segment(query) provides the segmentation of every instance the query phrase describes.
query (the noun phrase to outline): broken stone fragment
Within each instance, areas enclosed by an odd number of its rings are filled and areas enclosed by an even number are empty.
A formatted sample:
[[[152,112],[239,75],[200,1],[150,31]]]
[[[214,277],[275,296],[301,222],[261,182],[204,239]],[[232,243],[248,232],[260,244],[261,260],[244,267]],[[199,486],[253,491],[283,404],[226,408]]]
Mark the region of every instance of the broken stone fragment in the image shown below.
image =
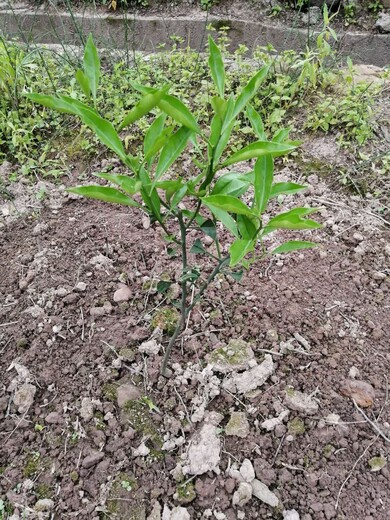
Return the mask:
[[[245,458],[240,468],[240,473],[245,482],[251,483],[255,478],[255,473],[254,468],[250,460]]]
[[[187,453],[187,464],[183,469],[183,474],[200,475],[209,471],[213,471],[218,474],[220,473],[219,467],[221,444],[216,426],[209,424],[204,424],[200,430],[195,433]]]
[[[372,405],[375,398],[375,393],[374,389],[370,384],[363,381],[355,380],[347,380],[342,383],[340,390],[342,395],[349,397],[355,401],[360,407],[366,408]]]
[[[152,509],[148,517],[147,516],[147,520],[161,520],[161,515],[162,509],[160,503],[156,500],[153,505]]]
[[[256,479],[251,482],[252,490],[253,495],[260,500],[265,503],[273,507],[277,507],[279,504],[279,500],[277,496],[264,484]]]
[[[319,407],[317,402],[312,399],[312,396],[305,394],[301,392],[289,389],[286,394],[285,401],[286,406],[292,410],[298,411],[307,415],[312,415],[317,412]]]
[[[275,427],[283,423],[284,419],[289,416],[289,411],[287,410],[283,410],[279,415],[279,416],[274,418],[268,419],[264,421],[261,423],[261,427],[268,431],[272,431],[276,428]]]
[[[34,506],[34,510],[38,512],[42,512],[51,511],[54,507],[54,501],[46,498],[47,499],[41,499],[36,502]]]
[[[249,433],[250,426],[245,413],[241,412],[232,412],[230,419],[226,426],[225,431],[226,436],[236,436],[241,438],[245,438]]]
[[[283,520],[300,520],[300,517],[297,511],[295,509],[293,510],[284,510],[283,513]]]
[[[158,343],[154,338],[150,340],[142,343],[138,348],[139,352],[144,354],[151,355],[157,355],[159,352],[161,348],[161,344]]]
[[[241,507],[248,503],[251,500],[252,496],[252,485],[246,482],[241,482],[238,488],[233,495],[232,503],[234,507],[235,506]]]
[[[32,405],[34,401],[34,397],[36,392],[36,387],[30,383],[24,383],[17,389],[14,395],[13,400],[15,406],[18,412],[22,414],[26,413]]]
[[[150,450],[144,443],[140,443],[142,444],[136,449],[135,449],[133,453],[135,457],[145,457],[150,454]]]
[[[180,506],[174,507],[171,511],[167,505],[165,503],[162,516],[162,520],[191,520],[190,515],[187,510],[186,508]]]
[[[104,453],[102,452],[97,451],[86,457],[84,459],[82,463],[82,466],[87,469],[92,467],[96,465],[104,459]]]
[[[113,298],[114,302],[119,303],[129,301],[132,295],[130,288],[126,285],[121,283],[122,284],[118,284],[118,288],[115,292]]]
[[[207,361],[211,365],[213,370],[224,374],[236,371],[244,370],[249,367],[249,362],[254,359],[254,355],[253,351],[248,343],[242,340],[232,339],[227,346],[216,349],[206,357]]]
[[[234,393],[244,394],[252,391],[263,385],[267,379],[271,376],[274,371],[274,364],[271,355],[266,354],[262,363],[240,374],[235,373],[229,378],[224,381],[223,388]]]

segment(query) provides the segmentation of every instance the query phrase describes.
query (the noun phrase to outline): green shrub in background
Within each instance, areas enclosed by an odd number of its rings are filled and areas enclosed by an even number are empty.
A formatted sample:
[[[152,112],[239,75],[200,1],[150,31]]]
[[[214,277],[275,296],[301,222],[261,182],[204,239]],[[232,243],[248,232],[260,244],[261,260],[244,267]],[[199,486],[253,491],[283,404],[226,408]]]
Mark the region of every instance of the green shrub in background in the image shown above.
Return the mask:
[[[263,66],[236,95],[225,91],[226,76],[224,61],[220,50],[210,36],[208,62],[215,93],[210,99],[211,123],[201,126],[194,115],[179,98],[171,94],[169,84],[156,88],[132,82],[131,86],[142,95],[120,123],[119,130],[123,130],[148,114],[152,115],[152,123],[142,138],[141,151],[136,155],[127,153],[120,136],[111,122],[101,116],[95,108],[100,77],[100,60],[90,35],[85,50],[83,68],[76,71],[76,78],[88,103],[63,95],[26,94],[30,100],[60,112],[75,115],[119,158],[129,171],[128,175],[101,173],[96,176],[109,182],[109,186],[93,185],[70,188],[71,192],[90,198],[135,207],[147,212],[152,220],[161,226],[170,242],[177,245],[181,253],[182,273],[179,282],[181,287],[180,318],[169,342],[161,371],[165,377],[169,372],[167,366],[171,350],[178,336],[185,326],[189,313],[201,298],[209,285],[219,273],[237,278],[242,274],[236,270],[239,265],[247,268],[267,254],[278,254],[313,247],[314,243],[307,241],[288,241],[267,252],[264,238],[278,230],[309,230],[322,226],[308,217],[316,208],[301,207],[264,218],[269,200],[279,195],[291,195],[306,187],[289,182],[277,183],[273,182],[273,158],[287,154],[294,150],[296,143],[288,140],[289,130],[280,127],[271,140],[267,139],[260,114],[250,104],[268,73],[270,65]],[[226,150],[233,129],[244,110],[257,139],[235,153]],[[180,176],[173,166],[181,161],[184,153],[190,145],[196,153],[192,160],[195,172]],[[206,257],[215,265],[206,276],[197,263],[190,262],[189,252]],[[199,238],[190,247],[189,234],[194,229],[212,238],[214,248],[206,250]],[[255,159],[254,171],[246,174],[231,172],[230,166]],[[222,226],[234,238],[225,255],[220,239]],[[171,284],[163,279],[157,289],[167,291]],[[172,222],[179,224],[179,236],[169,230]],[[188,297],[192,290],[194,295],[190,302]]]

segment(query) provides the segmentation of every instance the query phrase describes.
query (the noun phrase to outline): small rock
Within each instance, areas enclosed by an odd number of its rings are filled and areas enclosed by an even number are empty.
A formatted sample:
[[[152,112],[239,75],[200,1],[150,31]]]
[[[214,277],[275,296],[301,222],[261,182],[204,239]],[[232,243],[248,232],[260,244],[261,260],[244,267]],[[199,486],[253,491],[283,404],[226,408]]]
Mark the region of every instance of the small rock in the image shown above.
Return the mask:
[[[369,460],[368,463],[370,467],[372,472],[376,472],[381,470],[387,464],[387,460],[385,457],[381,456],[377,457],[374,457]]]
[[[220,461],[220,456],[221,444],[217,428],[211,424],[204,424],[200,431],[196,432],[189,447],[187,455],[188,465],[183,468],[183,473],[185,474],[200,475],[209,471],[213,471],[219,475],[220,471],[218,465]]]
[[[115,303],[125,302],[130,300],[132,295],[132,293],[130,289],[127,285],[123,284],[119,284],[118,286],[119,288],[115,291],[113,299]]]
[[[173,508],[170,515],[169,520],[191,520],[190,514],[189,513],[186,508],[178,506]],[[162,519],[165,520],[165,519],[166,518]]]
[[[266,420],[261,423],[261,427],[267,430],[268,431],[272,431],[276,428],[275,427],[283,423],[284,419],[289,416],[289,410],[283,410],[279,415],[278,417],[269,419]]]
[[[147,516],[147,520],[161,520],[161,516],[162,508],[159,502],[156,500],[153,505],[152,509],[148,517]]]
[[[82,399],[80,409],[80,414],[81,418],[86,422],[89,422],[93,417],[94,409],[93,400],[90,398],[86,397]]]
[[[385,280],[387,276],[384,272],[381,272],[377,271],[372,274],[372,278],[375,280],[380,281]]]
[[[372,405],[375,398],[375,393],[374,389],[370,384],[363,381],[355,380],[346,380],[341,384],[340,391],[342,395],[349,397],[355,401],[360,407],[366,408]]]
[[[385,33],[390,33],[390,14],[386,12],[382,12],[379,16],[375,24],[375,27],[379,29],[380,32]]]
[[[249,433],[250,427],[245,413],[241,412],[232,412],[230,419],[226,426],[225,430],[225,434],[229,436],[236,436],[241,438],[245,438]]]
[[[54,412],[49,413],[45,418],[45,422],[48,424],[59,424],[63,422],[63,418],[61,416],[58,412],[52,411]]]
[[[44,498],[46,499],[41,499],[36,502],[34,506],[34,510],[38,512],[40,512],[51,511],[54,507],[54,501],[50,499]]]
[[[240,468],[240,473],[245,482],[249,482],[248,483],[252,482],[255,478],[255,472],[252,464],[250,460],[245,458]]]
[[[254,390],[263,385],[274,371],[274,364],[271,355],[266,354],[262,363],[240,374],[234,374],[223,382],[223,387],[232,392],[236,392],[244,394]]]
[[[161,348],[161,344],[158,343],[154,338],[150,340],[142,343],[138,348],[139,352],[142,353],[149,355],[157,355],[159,352]]]
[[[34,236],[38,236],[44,233],[49,229],[49,225],[45,223],[39,223],[33,228],[32,233]]]
[[[93,317],[97,317],[107,315],[111,313],[112,311],[112,306],[110,302],[105,302],[102,306],[96,307],[92,307],[90,310],[90,315]]]
[[[293,390],[286,392],[285,403],[290,409],[309,415],[313,415],[317,412],[319,407],[317,403],[310,396],[298,391]]]
[[[87,284],[84,282],[79,282],[75,285],[74,290],[76,292],[85,292],[87,287]]]
[[[254,496],[263,502],[273,507],[277,507],[279,503],[278,497],[271,491],[269,489],[266,485],[256,479],[251,482],[252,488],[252,492]]]
[[[300,520],[300,517],[297,511],[295,509],[293,510],[284,510],[283,513],[283,520]]]
[[[242,340],[238,340],[232,339],[228,345],[217,349],[210,353],[206,358],[208,362],[212,367],[213,370],[224,374],[235,371],[245,370],[249,365],[249,361],[255,357],[252,349],[248,343]]]
[[[126,402],[138,400],[141,396],[141,392],[138,387],[130,383],[125,384],[121,385],[117,388],[117,402],[119,407],[122,408],[125,406]]]
[[[92,467],[96,465],[104,459],[104,454],[105,453],[97,451],[99,452],[95,452],[88,456],[83,459],[82,466],[87,469]]]
[[[352,366],[349,371],[349,377],[352,379],[354,379],[360,375],[359,370],[354,366]]]
[[[24,383],[17,389],[14,395],[13,400],[14,404],[16,407],[18,412],[22,414],[26,413],[32,405],[34,401],[34,397],[36,392],[36,387],[29,383]]]
[[[237,506],[241,507],[248,503],[251,500],[252,496],[252,485],[247,482],[241,482],[239,485],[238,489],[234,492],[232,502],[233,506]]]
[[[143,443],[141,443],[139,447],[136,449],[135,449],[133,453],[135,457],[145,457],[149,455],[150,451],[150,449]]]

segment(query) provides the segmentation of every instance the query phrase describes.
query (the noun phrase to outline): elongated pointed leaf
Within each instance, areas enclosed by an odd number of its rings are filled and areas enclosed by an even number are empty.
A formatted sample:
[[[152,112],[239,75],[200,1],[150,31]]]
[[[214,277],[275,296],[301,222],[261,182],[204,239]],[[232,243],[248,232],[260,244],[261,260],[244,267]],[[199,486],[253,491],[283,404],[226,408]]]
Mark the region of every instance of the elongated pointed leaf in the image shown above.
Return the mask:
[[[255,174],[254,188],[255,196],[255,207],[259,215],[261,215],[265,209],[269,200],[273,181],[273,173],[274,169],[273,160],[270,154],[257,159],[254,170]]]
[[[290,128],[285,128],[287,129],[282,129],[275,133],[275,134],[272,140],[275,142],[283,143],[284,142],[288,139],[290,132]]]
[[[210,209],[215,208],[221,209],[230,213],[239,214],[250,216],[254,215],[251,209],[246,206],[242,201],[232,196],[228,195],[210,195],[210,196],[202,198],[203,203],[209,207]]]
[[[222,164],[221,168],[232,164],[260,157],[265,155],[269,155],[273,157],[281,156],[295,149],[295,147],[290,145],[265,141],[258,141],[247,146],[235,153],[231,156]]]
[[[266,65],[255,74],[241,92],[236,101],[232,117],[235,118],[245,107],[252,99],[256,94],[262,81],[265,79],[268,73],[270,66]]]
[[[253,240],[256,235],[257,227],[255,221],[251,218],[245,215],[237,215],[237,223],[240,234],[243,239]]]
[[[168,92],[169,86],[166,86],[159,90],[154,93],[150,93],[145,95],[141,99],[126,116],[120,126],[120,130],[130,125],[151,111],[159,102],[163,96]]]
[[[174,194],[171,200],[171,204],[170,205],[171,210],[174,210],[177,206],[180,203],[187,193],[188,188],[187,185],[184,185],[178,189]]]
[[[210,195],[216,195],[221,194],[230,195],[235,197],[239,197],[248,190],[250,185],[250,181],[245,177],[233,172],[224,175],[218,179]]]
[[[143,94],[148,94],[157,92],[158,89],[152,87],[144,86],[146,85],[141,85],[135,82],[131,81],[129,81],[129,84],[136,90]]]
[[[216,87],[218,94],[222,99],[224,95],[225,75],[225,71],[224,64],[220,49],[218,47],[210,35],[208,40],[209,44],[209,61],[208,61],[211,73],[212,78]]]
[[[159,108],[177,122],[196,133],[201,134],[200,129],[197,123],[195,117],[191,113],[187,107],[177,98],[171,95],[165,95],[158,103]]]
[[[115,188],[107,187],[96,185],[90,185],[88,186],[75,187],[67,189],[68,192],[74,193],[80,195],[84,197],[103,201],[113,203],[129,206],[134,206],[139,207],[138,203],[121,192]]]
[[[97,50],[94,44],[92,34],[90,34],[87,41],[85,49],[83,62],[85,75],[88,79],[89,87],[92,94],[93,99],[96,103],[96,98],[100,75],[100,62]]]
[[[215,240],[217,236],[217,232],[215,224],[211,219],[206,219],[200,226],[201,230],[208,236]]]
[[[292,210],[280,214],[270,220],[267,225],[263,232],[263,236],[271,232],[276,229],[294,229],[298,230],[309,229],[314,229],[322,227],[318,222],[309,219],[303,218],[306,216],[318,210],[316,208],[296,208]]]
[[[222,222],[222,223],[234,236],[238,238],[239,236],[237,225],[235,221],[228,212],[215,206],[210,205],[209,208],[218,221]]]
[[[207,251],[205,250],[203,245],[200,239],[196,239],[190,250],[191,253],[196,254],[207,254]]]
[[[169,137],[166,143],[161,152],[155,175],[156,179],[159,179],[169,168],[182,152],[185,148],[187,144],[192,131],[189,129],[183,126],[179,130]]]
[[[172,134],[174,127],[170,126],[164,128],[161,133],[150,146],[148,150],[147,154],[145,154],[145,160],[149,162],[149,161],[153,160],[155,156],[165,145]]]
[[[303,249],[311,248],[316,247],[319,245],[317,244],[312,242],[304,241],[288,241],[279,246],[272,251],[271,250],[271,254],[277,254],[286,253]]]
[[[256,135],[260,141],[266,141],[267,139],[265,134],[263,122],[261,117],[259,113],[254,109],[252,105],[249,104],[246,109],[247,115],[251,123],[253,129]]]
[[[213,159],[214,155],[214,149],[218,143],[221,136],[222,124],[222,120],[216,113],[211,122],[210,126],[210,130],[208,150],[208,156],[209,160]]]
[[[255,242],[254,240],[236,239],[232,244],[229,251],[230,255],[230,267],[234,267],[236,265],[250,252],[254,251]]]
[[[88,79],[85,74],[81,69],[78,69],[75,76],[77,81],[79,84],[84,94],[87,98],[90,98],[91,93]]]
[[[145,159],[147,155],[150,158],[152,155],[151,151],[154,144],[159,137],[163,131],[166,118],[166,114],[162,114],[156,118],[150,126],[145,135],[143,146]]]
[[[152,187],[152,183],[148,173],[144,167],[142,166],[139,171],[139,177],[142,183],[141,196],[146,205],[157,221],[162,222],[161,207],[161,201],[158,194],[156,189]]]
[[[277,197],[275,196],[282,195],[288,195],[296,193],[303,190],[307,188],[307,186],[301,185],[295,183],[285,182],[279,182],[281,183],[276,183],[272,185],[270,196],[270,198]]]
[[[119,175],[104,173],[100,173],[95,175],[100,178],[102,178],[111,182],[117,185],[122,189],[131,195],[133,195],[139,192],[142,186],[141,182],[128,176],[124,175]]]

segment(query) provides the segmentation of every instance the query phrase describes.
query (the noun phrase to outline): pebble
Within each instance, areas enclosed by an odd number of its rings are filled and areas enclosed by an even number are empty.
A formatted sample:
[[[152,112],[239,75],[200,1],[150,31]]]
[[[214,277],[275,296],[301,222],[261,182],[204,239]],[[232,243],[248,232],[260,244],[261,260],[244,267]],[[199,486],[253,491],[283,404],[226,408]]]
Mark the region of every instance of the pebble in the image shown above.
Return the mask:
[[[255,472],[252,464],[250,460],[245,458],[240,468],[240,473],[245,482],[249,482],[248,483],[252,482],[255,478]]]
[[[345,380],[340,387],[340,391],[342,395],[349,397],[355,401],[358,405],[364,408],[370,407],[373,403],[375,397],[375,393],[374,388],[370,384],[363,381],[355,380]]]
[[[300,520],[300,517],[298,513],[295,509],[291,510],[284,510],[283,513],[283,520]]]
[[[85,282],[79,282],[75,285],[74,290],[74,291],[78,292],[82,292],[86,291],[87,285]]]
[[[59,413],[54,411],[50,413],[45,417],[45,422],[48,424],[58,424],[63,422],[63,420]]]
[[[293,390],[292,393],[288,392],[286,393],[285,402],[288,407],[293,410],[304,413],[308,415],[314,415],[318,410],[318,406],[317,402],[312,399],[312,397],[301,392]]]
[[[30,383],[25,383],[19,387],[16,391],[13,398],[13,402],[16,407],[18,412],[22,414],[26,413],[34,402],[34,398],[36,391],[36,387]]]
[[[97,451],[99,452],[95,452],[88,456],[84,458],[82,462],[82,466],[87,469],[92,467],[96,465],[104,459],[104,454],[105,453]]]
[[[232,412],[230,419],[226,426],[225,431],[226,435],[231,436],[236,436],[242,438],[244,438],[248,436],[250,428],[245,412]]]
[[[132,295],[132,293],[130,289],[127,285],[123,284],[119,284],[118,287],[119,287],[115,292],[113,298],[114,302],[118,303],[123,302],[129,301]]]
[[[263,502],[273,507],[277,507],[279,504],[279,500],[277,496],[264,484],[256,479],[251,482],[252,488],[252,492],[254,496]]]
[[[235,492],[233,496],[232,502],[233,506],[237,506],[241,507],[248,503],[251,500],[252,496],[252,487],[250,483],[246,482],[241,482],[238,488]]]
[[[49,511],[53,509],[54,507],[54,501],[46,498],[47,499],[41,499],[36,502],[34,506],[35,511],[40,512]]]

